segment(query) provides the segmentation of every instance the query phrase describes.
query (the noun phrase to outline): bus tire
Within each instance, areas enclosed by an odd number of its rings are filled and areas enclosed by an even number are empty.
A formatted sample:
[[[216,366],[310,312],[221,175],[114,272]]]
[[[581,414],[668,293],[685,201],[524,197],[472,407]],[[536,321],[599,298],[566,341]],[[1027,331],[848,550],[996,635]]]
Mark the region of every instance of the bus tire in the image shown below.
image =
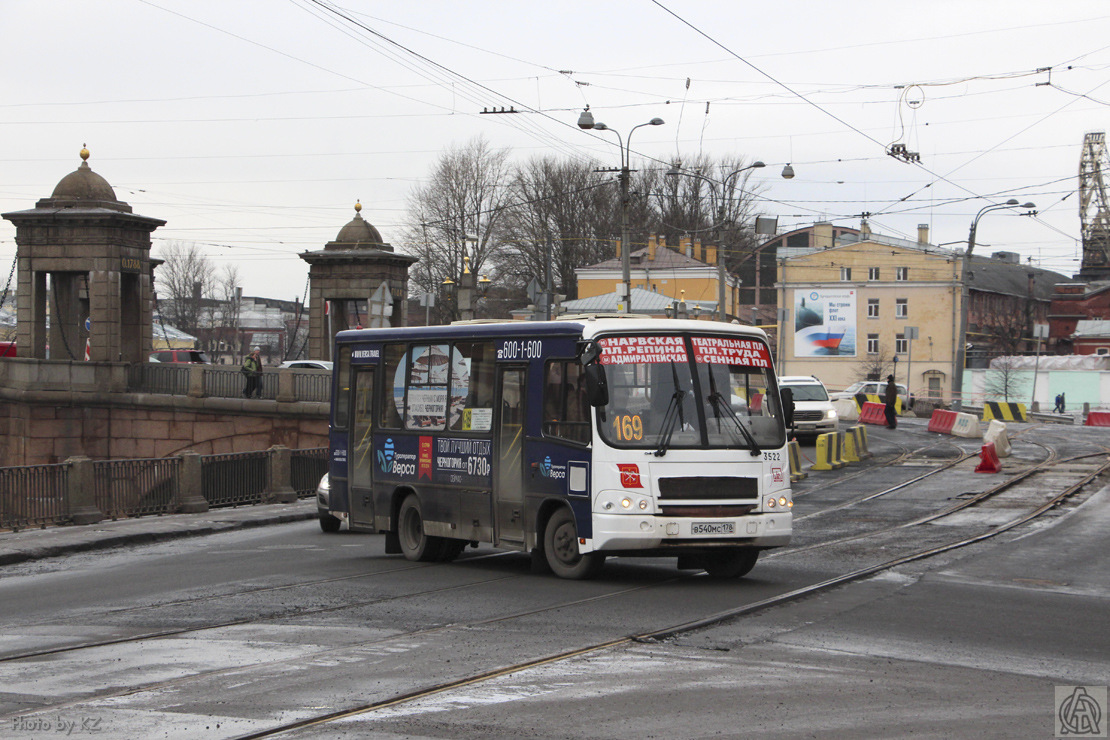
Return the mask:
[[[402,553],[408,561],[430,562],[438,560],[442,552],[443,542],[442,538],[425,535],[423,528],[423,519],[419,501],[415,494],[410,494],[403,501],[399,511],[397,530]]]
[[[319,523],[322,531],[326,533],[335,533],[340,530],[341,522],[339,518],[332,515],[327,511],[323,509],[318,509]]]
[[[582,580],[591,578],[597,575],[604,563],[605,556],[600,553],[581,554],[578,549],[578,537],[574,517],[569,508],[563,507],[555,511],[548,520],[544,532],[544,552],[548,564],[556,575],[562,578],[574,580]]]
[[[754,548],[737,548],[724,551],[719,554],[711,554],[704,557],[704,568],[711,577],[726,579],[742,577],[750,572],[754,567],[758,558],[759,550]]]

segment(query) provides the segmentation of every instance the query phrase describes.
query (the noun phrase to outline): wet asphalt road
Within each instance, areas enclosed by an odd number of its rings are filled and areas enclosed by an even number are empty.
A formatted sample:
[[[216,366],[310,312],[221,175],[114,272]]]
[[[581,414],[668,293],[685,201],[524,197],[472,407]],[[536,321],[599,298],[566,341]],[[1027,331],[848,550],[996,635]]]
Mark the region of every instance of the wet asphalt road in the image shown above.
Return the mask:
[[[989,522],[1023,502],[1017,497],[1001,507],[822,549],[822,540],[883,531],[987,488],[993,478],[970,473],[973,461],[879,499],[852,504],[871,493],[914,478],[975,443],[941,440],[914,423],[871,433],[875,464],[915,450],[902,464],[815,474],[797,487],[796,550],[770,553],[745,580],[725,583],[673,569],[673,561],[622,559],[609,562],[598,581],[578,583],[530,573],[528,557],[479,548],[449,565],[414,564],[383,553],[380,536],[322,534],[313,521],[59,558],[0,568],[0,658],[48,648],[62,652],[0,664],[0,737],[58,737],[65,727],[105,737],[232,737],[606,640],[646,632],[770,597]],[[290,734],[294,737],[536,737],[543,738],[767,736],[774,737],[1052,737],[1054,686],[1110,684],[1110,638],[1105,627],[1110,597],[1110,493],[1094,485],[1046,517],[985,542],[891,569],[838,588],[658,642],[630,642]],[[1109,441],[1081,429],[1038,431],[1038,440],[1073,455]],[[1045,458],[1045,448],[1016,436],[1014,467]],[[73,650],[81,644],[157,634],[160,638]]]

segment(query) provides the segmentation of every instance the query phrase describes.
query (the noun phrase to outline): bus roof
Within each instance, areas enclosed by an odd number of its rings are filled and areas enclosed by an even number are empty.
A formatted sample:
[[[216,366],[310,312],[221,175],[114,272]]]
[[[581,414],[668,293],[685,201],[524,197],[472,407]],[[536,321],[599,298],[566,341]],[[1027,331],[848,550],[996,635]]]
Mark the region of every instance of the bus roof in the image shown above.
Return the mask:
[[[633,316],[622,318],[577,315],[571,318],[549,321],[461,322],[445,325],[344,330],[338,333],[336,339],[341,342],[362,341],[387,341],[402,337],[413,340],[458,337],[500,338],[512,336],[545,336],[574,335],[589,338],[603,333],[618,332],[652,332],[728,333],[754,337],[766,340],[766,334],[760,327],[703,320],[687,320]]]

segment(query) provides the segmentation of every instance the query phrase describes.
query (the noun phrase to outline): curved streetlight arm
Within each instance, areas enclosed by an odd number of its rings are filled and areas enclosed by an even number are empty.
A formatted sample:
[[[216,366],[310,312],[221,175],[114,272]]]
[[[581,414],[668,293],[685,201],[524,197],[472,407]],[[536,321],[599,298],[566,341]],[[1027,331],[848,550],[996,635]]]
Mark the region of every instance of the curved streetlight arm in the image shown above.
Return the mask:
[[[956,348],[952,380],[953,406],[957,411],[962,408],[963,375],[966,362],[968,316],[970,308],[970,293],[969,278],[972,252],[975,246],[976,233],[979,220],[988,212],[1015,207],[1033,209],[1036,205],[1030,202],[1020,204],[1015,198],[1001,204],[992,204],[982,207],[974,218],[970,226],[967,247],[962,256],[961,295],[959,329],[956,339],[958,343]]]

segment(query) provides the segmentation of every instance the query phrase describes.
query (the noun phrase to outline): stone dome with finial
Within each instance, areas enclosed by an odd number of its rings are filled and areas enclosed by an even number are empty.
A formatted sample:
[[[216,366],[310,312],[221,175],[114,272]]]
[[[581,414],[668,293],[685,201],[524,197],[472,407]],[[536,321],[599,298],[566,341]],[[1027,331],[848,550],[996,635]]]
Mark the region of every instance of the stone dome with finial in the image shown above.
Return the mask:
[[[103,208],[131,212],[130,206],[118,199],[111,185],[101,176],[93,171],[88,163],[90,152],[84,146],[80,152],[82,162],[78,169],[62,178],[55,187],[50,198],[41,200],[37,207]]]
[[[342,228],[334,241],[330,242],[325,246],[325,250],[349,250],[374,249],[388,251],[393,251],[392,246],[384,243],[378,230],[361,216],[362,204],[356,201],[355,208],[356,213],[353,219]]]

